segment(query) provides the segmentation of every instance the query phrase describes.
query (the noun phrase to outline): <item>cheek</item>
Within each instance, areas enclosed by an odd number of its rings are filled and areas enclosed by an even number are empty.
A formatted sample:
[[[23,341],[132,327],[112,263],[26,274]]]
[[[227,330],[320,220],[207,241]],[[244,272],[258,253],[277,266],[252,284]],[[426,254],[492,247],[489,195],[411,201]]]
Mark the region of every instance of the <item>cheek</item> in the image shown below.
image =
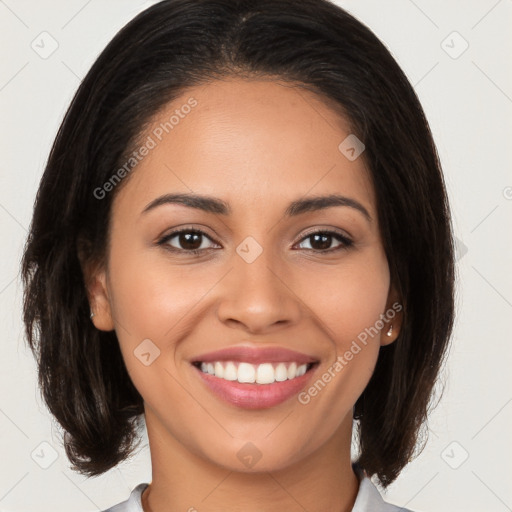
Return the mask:
[[[116,332],[127,370],[133,383],[146,402],[153,411],[165,411],[170,402],[180,404],[183,400],[183,389],[178,383],[175,376],[175,348],[179,341],[190,328],[190,322],[196,305],[204,294],[204,289],[213,285],[212,276],[206,276],[183,265],[173,265],[160,256],[157,260],[143,251],[129,251],[119,245],[111,251],[110,270],[110,279],[111,301],[115,318]],[[193,406],[189,404],[189,409],[193,410]]]
[[[383,255],[375,256],[366,260],[362,258],[355,263],[337,267],[328,274],[317,275],[314,288],[306,295],[318,322],[330,341],[331,349],[328,355],[328,361],[318,368],[317,374],[311,384],[299,397],[299,401],[307,410],[324,419],[320,432],[326,436],[338,427],[341,420],[348,414],[369,381],[375,367],[380,348],[381,316],[385,311],[389,287],[389,272],[387,261]]]
[[[368,342],[373,341],[378,345],[379,335],[375,335],[375,326],[382,328],[382,323],[378,322],[385,310],[389,289],[389,271],[387,261],[384,255],[380,253],[371,255],[369,250],[367,258],[356,256],[344,265],[334,266],[315,273],[314,280],[314,287],[309,285],[309,277],[304,277],[302,281],[304,288],[301,294],[307,298],[307,303],[325,329],[332,343],[338,352],[347,350],[354,339],[364,339],[366,333],[368,337]],[[373,336],[368,335],[368,329],[372,332]]]
[[[187,317],[204,294],[215,282],[212,272],[207,272],[199,266],[171,263],[163,254],[145,250],[137,251],[124,250],[120,243],[117,248],[112,250],[110,266],[112,297],[118,322],[124,326],[126,331],[138,337],[160,339],[171,332],[179,332],[182,323],[186,323]]]

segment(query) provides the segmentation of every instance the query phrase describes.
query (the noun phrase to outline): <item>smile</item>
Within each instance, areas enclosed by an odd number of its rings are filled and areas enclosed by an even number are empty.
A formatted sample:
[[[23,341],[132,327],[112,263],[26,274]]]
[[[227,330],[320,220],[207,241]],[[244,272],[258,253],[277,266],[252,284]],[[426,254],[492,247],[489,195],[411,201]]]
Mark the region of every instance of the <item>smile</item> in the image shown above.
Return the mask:
[[[319,359],[313,355],[273,345],[264,346],[247,343],[243,343],[211,352],[199,354],[190,360],[192,367],[208,393],[228,404],[245,409],[268,409],[291,399],[304,389],[319,365]]]
[[[213,362],[198,362],[194,364],[204,373],[208,374],[227,381],[236,381],[240,383],[245,383],[265,385],[272,384],[276,382],[283,382],[287,380],[292,380],[302,376],[313,366],[313,363],[303,364],[292,362],[283,362],[275,363],[267,362],[260,364],[252,364],[247,362],[227,361],[215,361]]]

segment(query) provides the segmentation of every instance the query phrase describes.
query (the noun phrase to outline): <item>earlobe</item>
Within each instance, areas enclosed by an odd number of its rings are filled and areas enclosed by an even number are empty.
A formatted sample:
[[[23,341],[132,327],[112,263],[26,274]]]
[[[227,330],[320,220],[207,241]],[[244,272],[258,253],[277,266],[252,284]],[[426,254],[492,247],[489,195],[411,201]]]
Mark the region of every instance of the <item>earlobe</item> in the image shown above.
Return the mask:
[[[390,344],[394,342],[398,336],[400,330],[396,326],[395,322],[397,319],[395,315],[395,318],[386,323],[384,328],[381,332],[381,346],[385,346]]]
[[[403,306],[394,287],[391,287],[385,311],[382,317],[384,323],[384,327],[381,331],[381,346],[386,346],[394,342],[398,337],[401,331],[403,316]]]

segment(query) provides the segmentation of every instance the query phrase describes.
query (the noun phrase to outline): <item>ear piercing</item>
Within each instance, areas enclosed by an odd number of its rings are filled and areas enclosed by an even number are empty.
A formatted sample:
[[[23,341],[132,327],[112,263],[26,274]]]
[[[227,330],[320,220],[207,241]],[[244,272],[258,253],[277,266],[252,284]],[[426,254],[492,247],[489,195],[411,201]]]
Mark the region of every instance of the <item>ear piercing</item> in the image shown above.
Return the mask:
[[[386,334],[388,335],[386,336],[391,336],[392,334],[393,328],[392,324],[391,324],[389,329]]]
[[[92,319],[95,315],[95,314],[91,309],[90,318]]]

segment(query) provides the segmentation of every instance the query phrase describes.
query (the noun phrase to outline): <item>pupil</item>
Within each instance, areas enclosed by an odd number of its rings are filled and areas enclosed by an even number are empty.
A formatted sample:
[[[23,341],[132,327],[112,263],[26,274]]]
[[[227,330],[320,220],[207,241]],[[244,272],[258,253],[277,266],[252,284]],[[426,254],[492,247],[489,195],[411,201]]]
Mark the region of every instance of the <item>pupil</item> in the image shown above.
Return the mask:
[[[199,248],[201,244],[200,239],[201,235],[197,233],[181,233],[180,236],[180,243],[183,248],[193,250]]]
[[[320,247],[316,247],[319,249],[327,249],[330,247],[331,243],[331,235],[318,234],[314,234],[316,235],[313,235],[314,240],[316,243],[319,239],[323,239],[323,243],[320,243]]]

